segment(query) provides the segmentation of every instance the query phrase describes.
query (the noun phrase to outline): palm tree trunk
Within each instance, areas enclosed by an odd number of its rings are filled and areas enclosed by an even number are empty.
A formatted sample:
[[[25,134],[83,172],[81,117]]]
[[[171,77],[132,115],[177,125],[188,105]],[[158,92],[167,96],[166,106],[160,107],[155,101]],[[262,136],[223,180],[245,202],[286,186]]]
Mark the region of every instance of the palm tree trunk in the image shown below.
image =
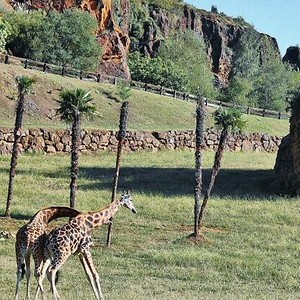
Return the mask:
[[[118,145],[116,163],[114,180],[112,194],[111,203],[115,200],[116,196],[119,177],[120,166],[121,158],[122,148],[126,135],[127,131],[128,115],[128,102],[123,102],[121,109],[120,118],[119,130],[118,137]],[[108,227],[107,241],[106,245],[110,248],[112,236],[112,220],[111,218],[111,222]]]
[[[18,146],[20,142],[21,136],[21,131],[23,120],[24,106],[25,98],[25,94],[21,93],[20,94],[18,98],[18,102],[16,112],[16,118],[14,132],[14,140],[11,159],[9,176],[8,193],[7,198],[5,215],[6,217],[10,217],[10,211],[13,195],[13,190],[14,180],[16,172],[16,169],[19,152],[19,148]]]
[[[72,136],[71,157],[71,172],[70,177],[71,175],[70,190],[70,207],[74,209],[76,202],[76,193],[78,185],[77,180],[78,182],[79,166],[78,168],[79,150],[79,146],[80,136],[81,124],[80,115],[78,114],[74,116],[74,120],[72,126]]]
[[[200,208],[200,200],[202,188],[202,155],[203,135],[204,119],[205,115],[204,108],[204,102],[202,97],[197,105],[196,114],[196,140],[195,163],[195,174],[194,197],[195,200],[194,205],[194,235],[196,238],[199,234],[199,227],[198,223]]]
[[[216,178],[221,167],[221,162],[224,152],[229,131],[228,129],[223,129],[221,133],[218,148],[215,155],[214,163],[210,180],[208,188],[206,191],[201,207],[198,222],[199,229],[203,226],[203,222],[204,214],[208,200],[214,185],[215,181]]]

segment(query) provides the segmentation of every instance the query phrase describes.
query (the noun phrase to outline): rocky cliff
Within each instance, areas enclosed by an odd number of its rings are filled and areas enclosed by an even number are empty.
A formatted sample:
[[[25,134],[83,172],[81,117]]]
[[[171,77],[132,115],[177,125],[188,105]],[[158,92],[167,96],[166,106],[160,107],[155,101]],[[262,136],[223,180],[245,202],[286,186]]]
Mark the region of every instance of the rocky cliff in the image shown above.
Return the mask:
[[[196,9],[187,5],[179,5],[171,9],[164,9],[156,5],[146,4],[142,1],[116,0],[26,0],[21,2],[26,3],[29,8],[46,10],[53,9],[60,11],[74,7],[88,11],[97,18],[99,26],[98,27],[97,38],[104,48],[104,52],[101,69],[104,74],[119,76],[129,79],[130,73],[127,64],[127,55],[130,48],[154,56],[158,53],[162,42],[170,33],[180,29],[190,29],[195,31],[205,38],[208,48],[208,55],[211,62],[212,69],[220,83],[226,83],[230,76],[232,60],[235,49],[243,32],[249,25],[245,21],[240,18],[233,19],[222,14],[210,13],[201,9]],[[274,38],[267,36],[267,40],[279,51],[277,43]],[[21,0],[7,0],[13,5]]]
[[[300,69],[300,48],[297,46],[290,46],[286,51],[286,53],[283,58],[283,62],[290,64],[293,68],[294,70],[299,71]]]
[[[293,99],[291,104],[292,114],[290,120],[290,132],[287,136],[283,138],[279,148],[276,160],[275,169],[276,174],[280,182],[285,189],[284,193],[285,192],[294,195],[300,195],[300,94]]]

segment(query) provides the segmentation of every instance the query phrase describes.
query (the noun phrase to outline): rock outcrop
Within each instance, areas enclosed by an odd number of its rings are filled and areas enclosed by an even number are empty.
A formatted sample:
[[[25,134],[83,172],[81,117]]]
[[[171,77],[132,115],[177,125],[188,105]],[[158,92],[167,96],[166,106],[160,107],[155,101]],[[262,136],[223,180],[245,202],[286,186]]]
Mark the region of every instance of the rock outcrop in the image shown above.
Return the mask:
[[[144,5],[144,11],[149,11],[145,16],[146,21],[141,22],[140,26],[143,30],[139,37],[139,43],[140,51],[147,55],[155,56],[158,54],[163,38],[168,36],[170,32],[178,30],[193,30],[203,37],[208,47],[208,55],[212,66],[212,70],[218,79],[221,85],[227,84],[231,74],[233,56],[242,34],[250,25],[243,21],[222,15],[211,13],[201,9],[193,8],[185,4],[177,14],[171,13],[153,5]],[[276,39],[264,34],[260,34],[266,38],[265,41],[275,48],[280,57],[279,48]],[[263,55],[263,53],[258,53],[258,55]],[[130,34],[133,35],[132,31]]]
[[[286,53],[283,58],[283,62],[290,64],[293,68],[294,70],[299,71],[300,69],[300,48],[297,46],[290,46],[286,51]]]
[[[291,106],[292,110],[292,115],[290,119],[290,132],[287,136],[283,138],[282,142],[279,148],[274,169],[279,180],[285,189],[285,192],[294,195],[300,195],[300,94],[293,99]]]

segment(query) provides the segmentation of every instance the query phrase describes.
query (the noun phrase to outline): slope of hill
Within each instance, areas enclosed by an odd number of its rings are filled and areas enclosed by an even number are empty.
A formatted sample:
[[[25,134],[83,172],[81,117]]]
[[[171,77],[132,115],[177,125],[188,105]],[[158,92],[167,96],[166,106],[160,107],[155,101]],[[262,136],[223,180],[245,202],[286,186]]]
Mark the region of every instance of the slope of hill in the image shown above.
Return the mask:
[[[66,88],[83,88],[91,91],[99,112],[99,117],[93,120],[83,122],[83,127],[88,128],[117,129],[119,122],[119,113],[121,105],[117,96],[117,90],[114,85],[101,83],[101,84],[88,82],[56,75],[48,74],[38,71],[26,69],[20,66],[0,64],[1,75],[0,82],[0,126],[13,128],[14,122],[14,118],[15,100],[17,95],[17,91],[14,77],[21,74],[36,78],[36,82],[26,102],[26,114],[24,120],[24,127],[29,128],[35,127],[64,128],[66,125],[60,122],[56,112],[57,105],[56,100],[58,100],[60,91]],[[140,130],[156,130],[160,131],[167,130],[194,129],[195,125],[195,103],[171,98],[136,90],[132,90],[132,95],[128,100],[130,104],[129,129]],[[280,136],[286,135],[288,132],[289,125],[287,120],[281,120],[244,115],[244,117],[247,122],[245,132],[254,132],[267,133]],[[213,124],[210,111],[208,111],[208,115],[206,126],[210,128]]]

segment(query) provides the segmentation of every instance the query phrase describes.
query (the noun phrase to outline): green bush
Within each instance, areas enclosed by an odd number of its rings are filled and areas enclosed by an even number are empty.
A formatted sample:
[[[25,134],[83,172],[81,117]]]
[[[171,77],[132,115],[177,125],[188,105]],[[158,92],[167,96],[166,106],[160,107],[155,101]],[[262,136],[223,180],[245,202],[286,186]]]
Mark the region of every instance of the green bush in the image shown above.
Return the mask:
[[[52,10],[45,15],[39,12],[32,12],[28,13],[18,12],[14,12],[7,14],[6,19],[13,29],[7,46],[15,55],[56,64],[70,66],[84,70],[95,69],[98,65],[101,54],[101,48],[96,39],[97,22],[89,13],[77,10],[70,9],[60,13]]]
[[[129,56],[129,65],[131,73],[132,79],[138,81],[159,85],[170,88],[180,91],[184,91],[186,84],[186,80],[187,76],[185,72],[181,69],[169,59],[163,59],[160,57],[157,58],[143,57],[140,53],[136,52]]]
[[[287,106],[286,98],[297,88],[297,83],[295,75],[291,68],[283,64],[275,46],[272,40],[263,35],[259,34],[257,31],[250,27],[245,32],[242,36],[234,56],[233,73],[228,87],[224,88],[221,93],[219,99],[223,101],[233,102],[238,104],[257,107],[274,110],[284,111]]]
[[[180,70],[186,75],[186,81],[185,90],[195,94],[200,94],[207,97],[214,97],[216,94],[216,90],[214,87],[214,77],[209,62],[205,44],[203,39],[193,31],[187,31],[183,32],[179,31],[174,35],[165,40],[161,50],[160,49],[159,55],[163,60],[170,59],[177,67]]]
[[[33,57],[35,50],[33,46],[35,39],[37,38],[39,29],[42,25],[44,18],[43,14],[40,12],[34,12],[12,11],[14,12],[9,12],[4,15],[4,21],[10,25],[10,33],[7,41],[6,48],[15,55],[20,57],[29,58]]]
[[[0,52],[5,52],[5,46],[7,42],[7,39],[9,35],[9,27],[7,23],[3,21],[2,17],[0,15]]]

